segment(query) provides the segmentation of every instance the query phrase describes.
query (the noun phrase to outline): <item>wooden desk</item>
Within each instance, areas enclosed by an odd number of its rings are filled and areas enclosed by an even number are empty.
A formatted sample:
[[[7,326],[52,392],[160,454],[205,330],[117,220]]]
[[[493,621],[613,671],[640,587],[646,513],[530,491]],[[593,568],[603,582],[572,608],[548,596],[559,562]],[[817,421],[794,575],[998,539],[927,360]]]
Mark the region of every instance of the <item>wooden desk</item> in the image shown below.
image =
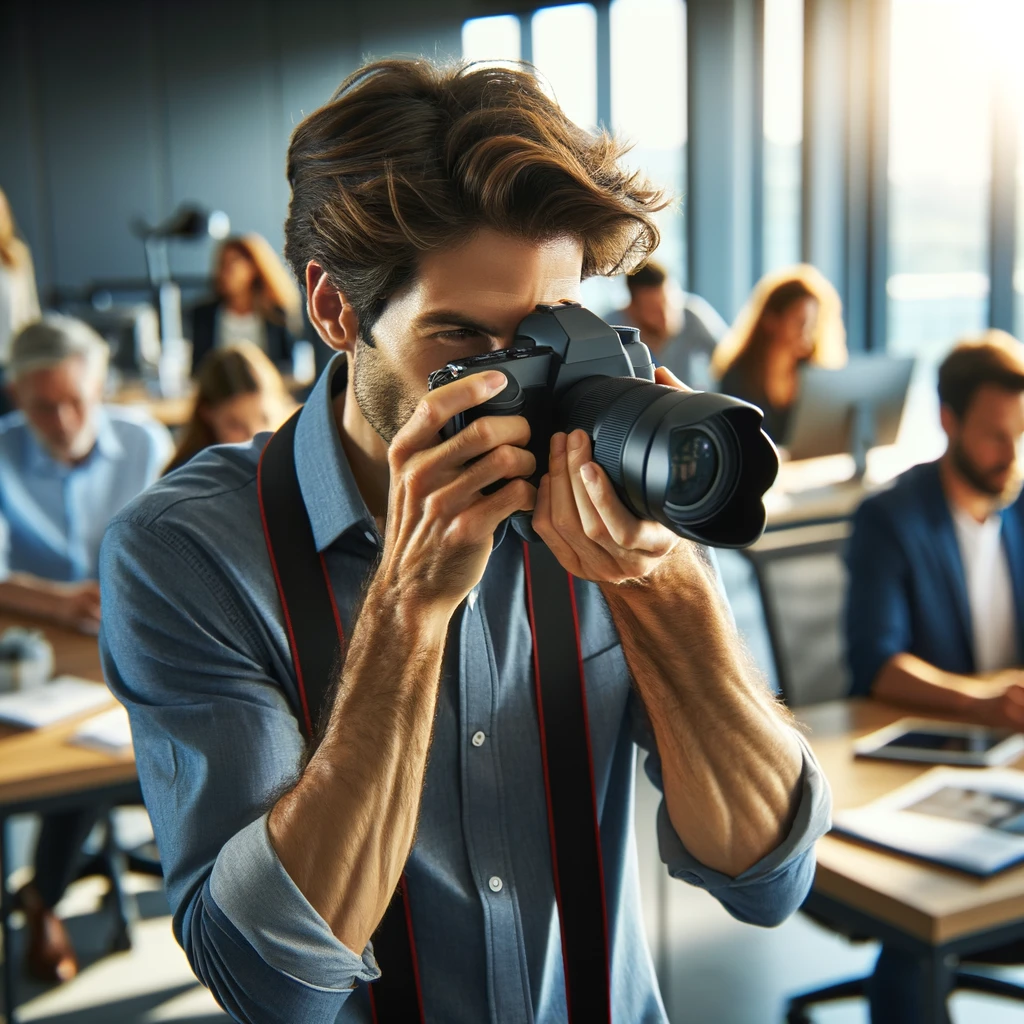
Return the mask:
[[[66,743],[81,721],[97,712],[93,711],[48,728],[29,731],[0,726],[0,925],[3,937],[4,1019],[10,1024],[15,1024],[15,966],[7,952],[11,947],[9,916],[13,908],[13,895],[8,889],[7,821],[15,814],[44,813],[91,805],[140,802],[141,798],[133,756],[108,754]],[[74,674],[103,683],[96,639],[45,623],[0,613],[0,632],[13,625],[41,629],[54,647],[56,674]]]
[[[817,844],[817,873],[807,908],[916,953],[926,962],[934,1004],[933,1019],[942,1022],[951,969],[947,956],[958,958],[1024,936],[1024,866],[1009,870],[987,880],[899,855],[878,850],[829,834]],[[852,741],[903,716],[908,713],[873,701],[839,701],[798,710],[797,716],[809,729],[808,738],[831,786],[835,810],[861,806],[920,776],[932,766],[853,758]],[[1024,757],[1015,766],[1024,767]]]
[[[181,397],[168,398],[151,395],[143,386],[132,385],[122,389],[112,398],[113,403],[137,408],[171,429],[183,426],[188,422],[192,414],[194,403],[194,392]]]

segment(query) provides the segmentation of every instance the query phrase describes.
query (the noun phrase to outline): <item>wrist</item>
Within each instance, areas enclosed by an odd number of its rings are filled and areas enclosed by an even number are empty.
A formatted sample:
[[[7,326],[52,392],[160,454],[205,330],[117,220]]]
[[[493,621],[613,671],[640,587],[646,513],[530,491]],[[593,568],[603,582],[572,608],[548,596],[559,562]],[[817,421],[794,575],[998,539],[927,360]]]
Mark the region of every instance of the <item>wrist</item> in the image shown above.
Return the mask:
[[[368,587],[361,615],[367,613],[377,629],[409,640],[415,645],[424,644],[429,646],[433,642],[444,644],[449,624],[455,609],[437,599],[429,599],[416,594],[412,589],[377,578]]]

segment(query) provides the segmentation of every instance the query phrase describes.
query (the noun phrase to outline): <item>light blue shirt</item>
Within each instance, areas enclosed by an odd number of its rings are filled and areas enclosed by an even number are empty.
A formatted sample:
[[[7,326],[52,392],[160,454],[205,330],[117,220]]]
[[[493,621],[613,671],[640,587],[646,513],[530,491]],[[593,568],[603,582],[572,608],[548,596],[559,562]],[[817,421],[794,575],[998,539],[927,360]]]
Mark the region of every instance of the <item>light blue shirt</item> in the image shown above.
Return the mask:
[[[52,580],[69,582],[97,578],[100,543],[111,517],[156,479],[169,459],[173,448],[169,432],[160,424],[116,407],[97,408],[97,437],[92,452],[74,467],[56,461],[39,442],[20,412],[0,417],[0,581],[13,572],[24,572]]]
[[[257,462],[267,434],[248,445],[209,449],[152,488],[114,519],[101,550],[102,654],[107,681],[130,712],[140,779],[161,852],[176,935],[198,976],[236,1020],[259,1024],[368,1024],[367,984],[389,969],[367,949],[351,950],[341,943],[288,876],[268,839],[267,811],[302,771],[304,743],[294,713],[297,691],[288,642],[262,531],[256,492]],[[531,635],[525,607],[522,547],[513,532],[501,530],[483,579],[451,623],[416,841],[406,868],[427,1018],[445,1024],[555,1024],[567,1018],[531,663]],[[660,785],[660,766],[649,724],[631,682],[618,635],[597,585],[576,582],[606,883],[615,1024],[665,1024],[665,1016],[643,930],[634,839],[633,801],[637,744],[647,751],[646,771]],[[346,635],[350,636],[365,579],[372,570],[381,542],[351,475],[333,418],[330,381],[346,364],[336,358],[319,381],[300,417],[296,437],[297,472],[318,548],[324,555]],[[790,833],[779,847],[735,880],[701,864],[685,849],[662,806],[656,823],[661,853],[671,875],[711,891],[741,921],[777,925],[800,905],[812,883],[814,842],[829,826],[829,789],[806,746],[798,810]]]

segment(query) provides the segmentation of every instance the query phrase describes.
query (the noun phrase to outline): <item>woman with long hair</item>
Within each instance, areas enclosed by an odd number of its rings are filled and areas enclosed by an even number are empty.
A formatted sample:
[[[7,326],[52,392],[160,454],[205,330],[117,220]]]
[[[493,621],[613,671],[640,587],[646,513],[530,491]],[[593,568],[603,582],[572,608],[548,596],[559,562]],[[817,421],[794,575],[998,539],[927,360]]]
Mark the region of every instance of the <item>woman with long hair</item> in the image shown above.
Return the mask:
[[[269,243],[260,235],[252,233],[225,239],[215,255],[213,273],[215,298],[194,308],[192,319],[193,366],[196,372],[208,352],[245,340],[256,344],[282,372],[290,372],[294,341],[293,332],[301,327],[301,300],[299,291],[286,268]]]
[[[198,388],[193,411],[174,455],[165,472],[169,472],[183,465],[205,448],[216,444],[245,443],[262,431],[276,430],[295,408],[295,403],[285,387],[281,377],[266,355],[251,343],[244,342],[207,354],[199,369],[197,380]]]
[[[766,275],[757,285],[729,332],[716,348],[711,366],[720,391],[751,402],[761,407],[765,414],[764,429],[777,443],[785,443],[790,412],[798,395],[800,367],[808,363],[831,368],[844,366],[847,359],[846,339],[840,299],[834,287],[815,267],[801,263]]]
[[[29,323],[39,319],[40,311],[32,258],[29,248],[19,235],[6,194],[0,188],[0,369],[8,360],[11,342],[20,329]]]

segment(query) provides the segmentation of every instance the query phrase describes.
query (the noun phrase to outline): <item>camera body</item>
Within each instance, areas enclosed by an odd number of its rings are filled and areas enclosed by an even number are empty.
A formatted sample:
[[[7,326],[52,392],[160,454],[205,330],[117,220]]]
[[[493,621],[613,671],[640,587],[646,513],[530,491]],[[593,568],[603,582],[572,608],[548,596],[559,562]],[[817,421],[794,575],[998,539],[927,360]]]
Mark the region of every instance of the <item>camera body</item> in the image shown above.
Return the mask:
[[[747,546],[763,532],[765,516],[761,498],[776,476],[779,461],[773,445],[760,428],[762,412],[747,403],[711,393],[687,392],[654,383],[654,364],[636,329],[611,326],[576,302],[539,305],[517,327],[514,347],[451,362],[428,377],[430,391],[473,373],[500,370],[509,384],[493,398],[452,418],[442,429],[442,438],[449,438],[483,415],[522,415],[531,426],[529,449],[537,459],[535,485],[547,470],[550,441],[553,432],[583,429],[591,439],[594,459],[606,471],[624,503],[637,517],[657,520],[684,537],[720,546]],[[537,540],[525,512],[513,517],[515,527],[527,540]]]

